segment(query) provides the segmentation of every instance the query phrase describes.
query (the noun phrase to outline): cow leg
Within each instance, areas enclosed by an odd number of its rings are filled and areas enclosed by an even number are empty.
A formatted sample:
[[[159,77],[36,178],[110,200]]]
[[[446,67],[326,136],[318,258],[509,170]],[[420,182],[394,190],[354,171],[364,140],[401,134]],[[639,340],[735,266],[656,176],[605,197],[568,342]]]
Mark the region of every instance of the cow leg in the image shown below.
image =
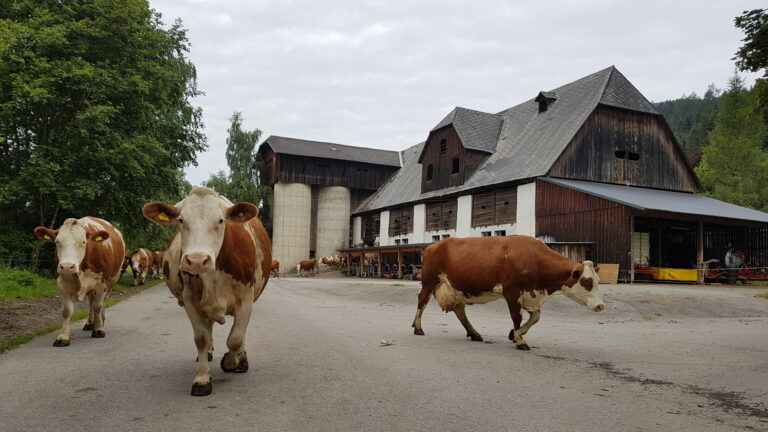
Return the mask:
[[[233,372],[242,373],[247,371],[249,367],[246,353],[244,349],[244,344],[245,334],[250,318],[253,306],[252,302],[246,300],[241,302],[240,307],[235,311],[234,318],[234,322],[227,340],[227,346],[229,350],[223,357],[221,361],[221,367],[224,372],[229,373]]]
[[[104,317],[105,289],[97,289],[94,293],[92,305],[92,312],[94,319],[92,335],[93,338],[101,338],[105,337],[104,322]]]
[[[422,328],[421,320],[423,312],[430,299],[430,296],[434,290],[434,287],[431,288],[424,284],[418,296],[418,303],[416,315],[412,325],[415,335],[423,335],[425,334]]]
[[[211,330],[212,324],[196,309],[194,299],[190,296],[184,295],[184,308],[188,316],[193,329],[194,339],[198,354],[197,359],[195,377],[191,391],[191,396],[205,396],[210,395],[212,391],[211,372],[208,361],[201,361],[201,359],[208,359],[208,350],[211,345],[212,335]],[[187,294],[191,290],[185,289],[183,294]]]
[[[83,328],[83,331],[92,331],[94,328],[93,322],[94,323],[93,311],[94,309],[94,292],[92,291],[88,293],[89,305],[89,313],[88,318]]]
[[[539,321],[541,312],[540,310],[536,310],[529,313],[529,318],[526,322],[520,329],[521,335],[526,335],[530,328],[534,325]]]
[[[513,330],[510,331],[509,338],[515,342],[517,348],[521,350],[530,350],[530,348],[523,339],[523,334],[520,330],[522,321],[521,306],[517,299],[506,298],[513,323]]]
[[[479,333],[475,330],[469,321],[467,317],[465,312],[466,306],[465,304],[457,304],[454,308],[454,312],[466,330],[467,332],[467,337],[470,337],[472,341],[483,341],[483,339]]]
[[[67,296],[62,296],[62,326],[61,330],[53,344],[54,347],[62,347],[70,345],[70,319],[73,312],[73,302],[71,298]]]

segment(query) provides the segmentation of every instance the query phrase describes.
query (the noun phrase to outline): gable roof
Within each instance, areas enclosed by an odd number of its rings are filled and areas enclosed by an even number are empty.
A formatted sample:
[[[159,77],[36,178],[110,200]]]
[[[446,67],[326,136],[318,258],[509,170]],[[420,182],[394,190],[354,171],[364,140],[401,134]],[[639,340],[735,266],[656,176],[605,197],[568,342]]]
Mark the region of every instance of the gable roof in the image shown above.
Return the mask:
[[[460,107],[456,107],[430,131],[430,133],[448,126],[452,125],[456,131],[464,148],[491,153],[495,152],[502,123],[502,119],[501,115],[472,110]],[[421,161],[421,155],[418,160]]]
[[[613,65],[543,94],[556,94],[556,100],[549,105],[546,111],[539,113],[538,104],[535,100],[537,96],[499,113],[501,125],[494,152],[486,158],[463,185],[420,194],[421,168],[417,158],[411,159],[403,158],[404,164],[400,171],[409,173],[392,177],[373,196],[359,206],[355,212],[363,212],[395,206],[409,202],[423,200],[481,187],[545,176],[592,112],[600,104],[614,106],[661,116],[647,100]],[[438,124],[437,128],[456,118],[457,108]]]
[[[314,141],[276,136],[272,135],[265,140],[259,147],[259,152],[266,146],[270,147],[275,153],[300,156],[342,160],[397,167],[401,167],[399,152],[395,151],[358,147],[325,142]]]

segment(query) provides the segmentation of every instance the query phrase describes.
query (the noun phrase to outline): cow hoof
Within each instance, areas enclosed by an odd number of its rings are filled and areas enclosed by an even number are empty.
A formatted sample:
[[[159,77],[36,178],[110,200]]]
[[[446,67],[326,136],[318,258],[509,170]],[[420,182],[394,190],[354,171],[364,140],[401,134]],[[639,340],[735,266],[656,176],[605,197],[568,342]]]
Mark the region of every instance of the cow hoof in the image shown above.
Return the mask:
[[[249,366],[246,355],[241,356],[240,360],[238,364],[233,367],[231,363],[233,362],[232,357],[228,351],[222,358],[220,365],[222,369],[225,373],[243,373],[248,371]]]
[[[423,329],[415,328],[414,331],[414,335],[425,335]]]
[[[212,390],[212,384],[213,383],[209,382],[205,384],[196,384],[198,383],[193,384],[191,391],[191,396],[207,396],[211,394]]]
[[[92,333],[91,337],[94,338],[104,338],[105,336],[105,331],[103,330],[94,330]]]
[[[510,331],[508,338],[510,341],[514,341],[514,329]]]
[[[471,338],[472,341],[478,341],[482,342],[483,340],[483,339],[480,334],[477,334],[473,335],[466,335]]]
[[[54,341],[53,346],[56,347],[65,347],[70,345],[70,340],[68,339],[58,339]]]
[[[531,349],[527,344],[523,344],[519,345],[516,345],[517,349],[527,351]]]
[[[93,323],[86,323],[83,328],[82,330],[85,331],[91,331],[95,328],[94,327]]]

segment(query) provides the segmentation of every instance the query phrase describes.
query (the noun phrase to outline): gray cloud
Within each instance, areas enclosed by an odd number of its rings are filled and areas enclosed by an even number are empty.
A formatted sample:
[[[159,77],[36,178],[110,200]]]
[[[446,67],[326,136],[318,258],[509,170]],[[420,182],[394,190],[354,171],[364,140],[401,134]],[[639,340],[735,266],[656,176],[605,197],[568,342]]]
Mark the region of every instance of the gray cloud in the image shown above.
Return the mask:
[[[181,17],[192,44],[191,58],[198,69],[200,89],[207,94],[196,101],[203,109],[210,150],[199,158],[199,167],[189,167],[186,178],[196,184],[226,166],[224,155],[228,119],[235,110],[243,111],[247,128],[260,128],[266,136],[271,134],[398,150],[422,141],[433,126],[456,105],[493,113],[527,100],[541,90],[551,89],[614,64],[650,99],[658,102],[695,91],[701,94],[711,82],[723,87],[735,69],[731,58],[744,36],[733,25],[733,18],[748,9],[764,7],[763,1],[665,1],[623,2],[599,0],[577,2],[559,1],[345,1],[151,0],[151,6],[163,14],[166,24]]]

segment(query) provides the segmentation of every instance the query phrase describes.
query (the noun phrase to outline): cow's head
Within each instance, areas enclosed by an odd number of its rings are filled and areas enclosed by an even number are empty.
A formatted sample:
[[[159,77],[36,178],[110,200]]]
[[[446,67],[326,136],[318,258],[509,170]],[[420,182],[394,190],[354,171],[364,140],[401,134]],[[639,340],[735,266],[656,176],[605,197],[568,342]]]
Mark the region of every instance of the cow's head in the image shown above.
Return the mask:
[[[599,279],[597,272],[600,268],[595,268],[591,261],[584,261],[585,263],[576,265],[571,272],[566,283],[562,288],[563,293],[571,299],[593,311],[598,312],[604,310],[604,305],[598,289]]]
[[[233,205],[210,189],[203,187],[195,187],[185,199],[175,205],[159,202],[153,202],[145,205],[143,209],[144,216],[156,223],[163,225],[169,225],[178,224],[182,253],[180,267],[181,271],[193,274],[203,274],[214,270],[217,257],[223,243],[226,226],[230,223],[244,223],[258,215],[258,208],[251,203],[241,202]]]
[[[70,275],[79,274],[81,270],[80,265],[85,258],[87,246],[91,242],[98,243],[108,239],[109,235],[106,231],[100,230],[94,233],[88,234],[85,228],[77,219],[71,218],[65,220],[58,230],[52,230],[42,226],[35,228],[34,233],[41,240],[45,242],[55,242],[58,260],[57,271],[60,275]]]
[[[130,257],[132,271],[136,274],[142,273],[148,271],[150,264],[150,258],[145,252],[138,248]]]

